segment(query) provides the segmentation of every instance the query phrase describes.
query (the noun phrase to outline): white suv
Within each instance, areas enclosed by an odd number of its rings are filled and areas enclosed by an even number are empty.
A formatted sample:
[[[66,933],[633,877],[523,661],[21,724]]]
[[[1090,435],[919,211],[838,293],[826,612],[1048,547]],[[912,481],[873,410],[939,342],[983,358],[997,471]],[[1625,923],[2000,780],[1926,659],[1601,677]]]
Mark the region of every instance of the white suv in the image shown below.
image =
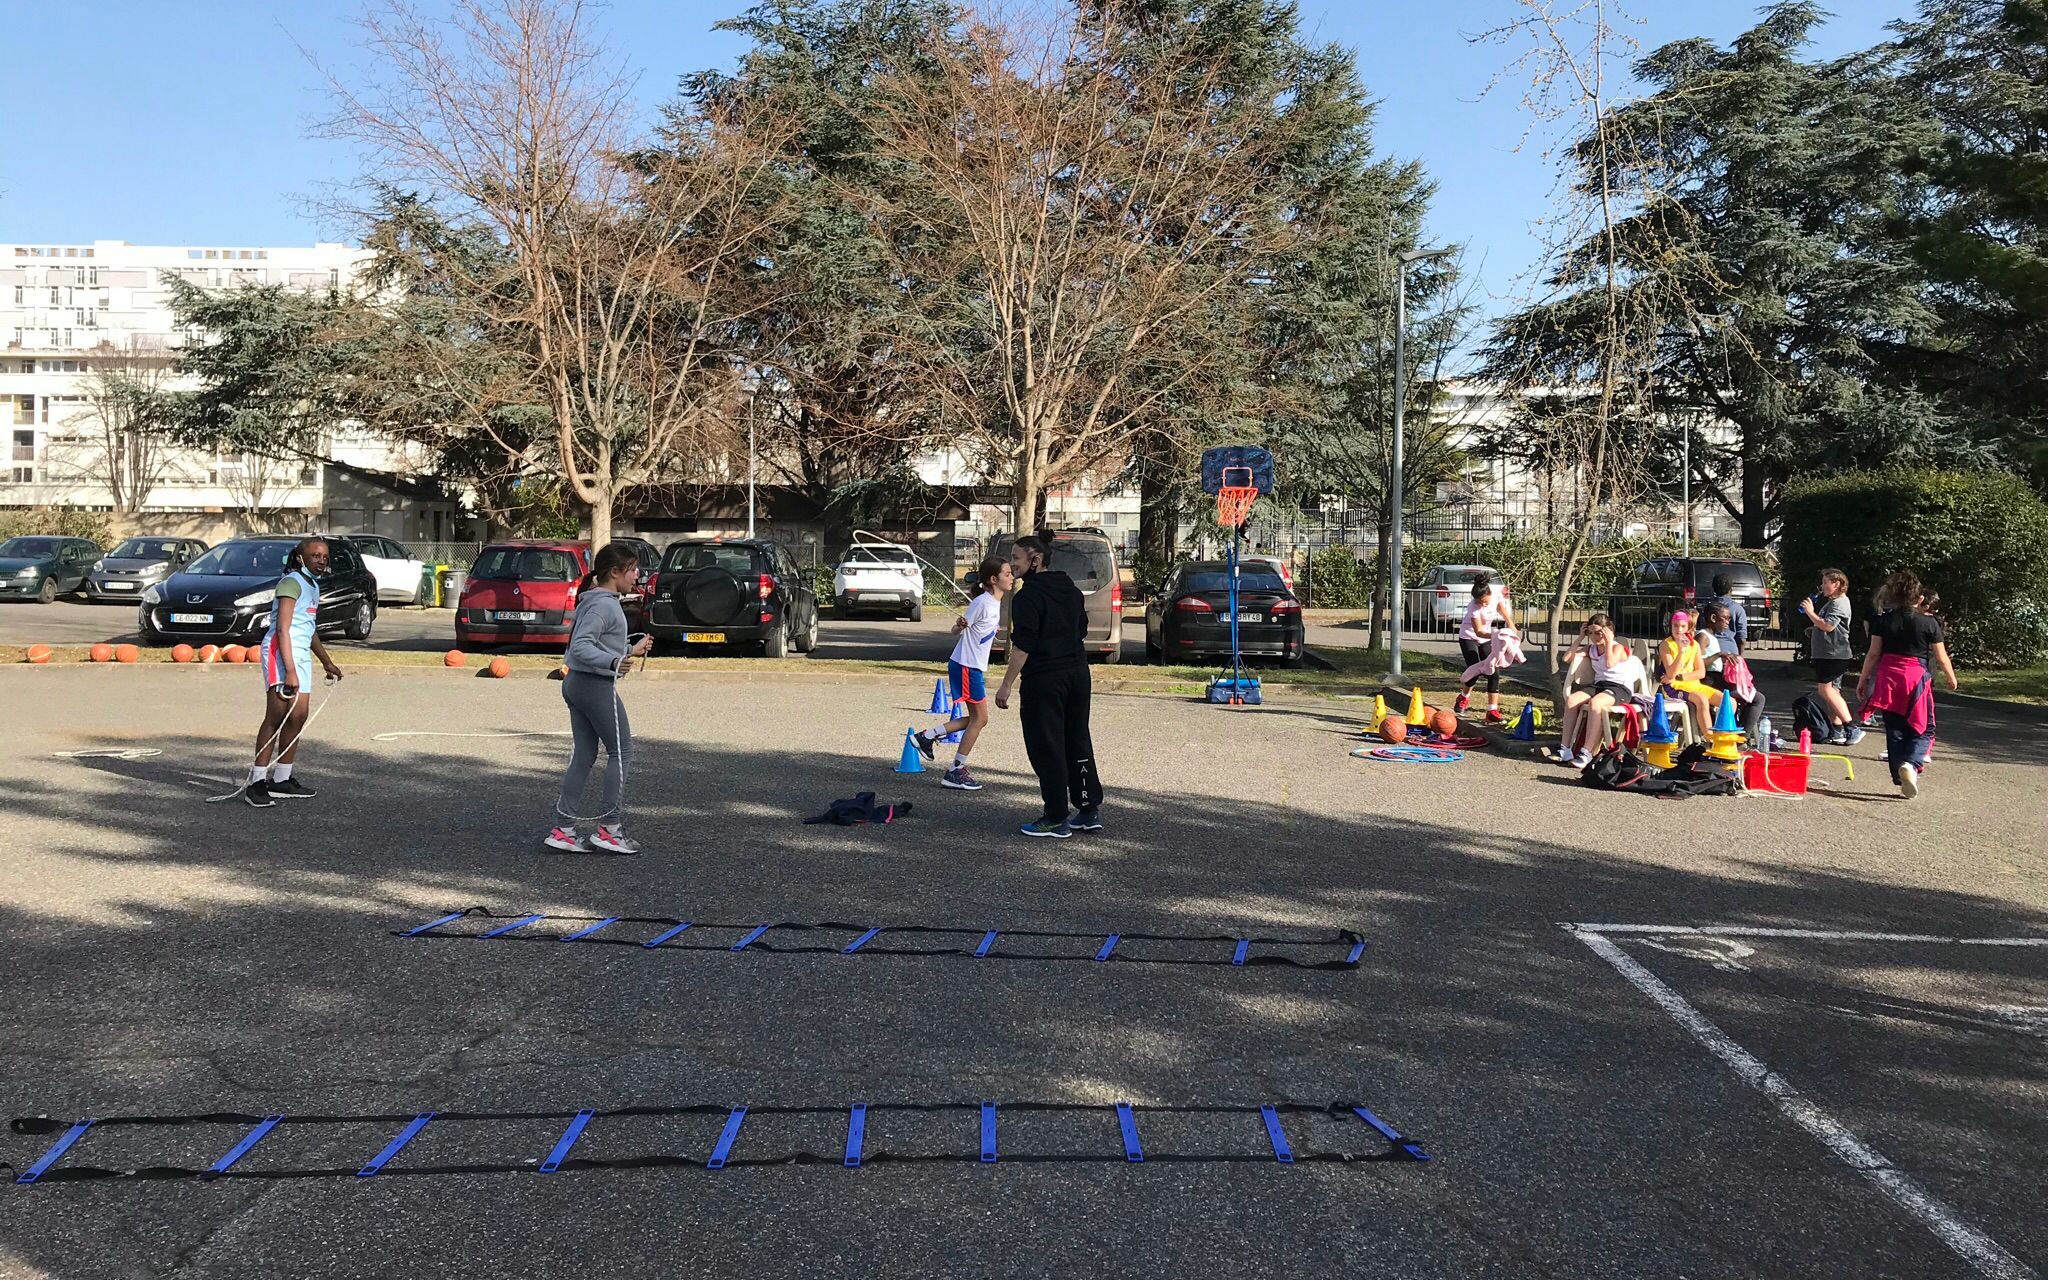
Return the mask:
[[[862,543],[854,545],[835,569],[832,592],[836,609],[843,615],[859,611],[885,612],[921,622],[924,581],[922,566],[909,549],[891,544]]]

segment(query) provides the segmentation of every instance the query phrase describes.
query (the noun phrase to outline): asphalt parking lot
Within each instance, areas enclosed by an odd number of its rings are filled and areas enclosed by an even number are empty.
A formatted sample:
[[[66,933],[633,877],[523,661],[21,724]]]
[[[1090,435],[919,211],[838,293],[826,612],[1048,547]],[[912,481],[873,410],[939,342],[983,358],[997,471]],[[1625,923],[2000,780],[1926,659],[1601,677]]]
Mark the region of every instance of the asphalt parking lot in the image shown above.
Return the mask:
[[[964,796],[889,770],[929,682],[856,673],[772,681],[656,672],[622,689],[641,739],[628,779],[639,859],[542,855],[563,742],[562,713],[551,683],[418,670],[353,675],[317,720],[300,768],[321,797],[267,812],[207,803],[246,756],[253,709],[248,682],[214,668],[1,668],[11,856],[0,863],[11,972],[0,1016],[0,1110],[17,1123],[0,1156],[18,1176],[81,1117],[100,1120],[35,1184],[0,1187],[0,1275],[81,1277],[464,1274],[1181,1275],[1219,1268],[1250,1276],[2028,1275],[2048,1264],[2039,1193],[2047,1144],[2048,889],[2039,869],[2048,722],[1956,704],[1920,801],[1889,798],[1863,743],[1856,784],[1807,798],[1659,800],[1583,791],[1552,767],[1487,751],[1438,767],[1353,760],[1358,703],[1309,699],[1235,712],[1171,697],[1099,694],[1095,712],[1108,830],[1055,844],[1012,835],[1036,799],[1011,717],[999,716],[975,762],[989,789]],[[1279,1163],[1257,1107],[1362,1103],[1433,1158]],[[1388,1155],[1389,1143],[1340,1110],[1279,1116],[1297,1150]],[[1307,959],[1339,928],[1369,942],[1355,969],[1218,962],[1237,936]],[[889,932],[848,956],[849,930],[773,932],[734,952],[753,922],[947,928],[953,954],[909,955],[933,935]],[[916,805],[890,827],[806,827],[800,819],[862,789]],[[191,1179],[271,1115],[287,1117],[226,1179]],[[592,1118],[560,1172],[536,1172],[579,1110],[684,1109]],[[853,1104],[870,1103],[866,1150],[888,1156],[848,1169],[840,1159]],[[981,1100],[1002,1113],[1002,1160],[977,1160]],[[373,1177],[356,1176],[423,1112],[439,1113]],[[393,934],[470,906],[496,912],[424,936]],[[1132,1102],[1147,1161],[1129,1162],[1116,1102]],[[614,915],[612,945],[559,940]],[[747,1105],[723,1170],[701,1163]],[[640,946],[668,919],[695,926],[659,949]],[[976,960],[970,945],[988,929],[1018,935]],[[475,935],[534,914],[549,916],[490,941]],[[156,1175],[64,1178],[66,1167]],[[1785,933],[1671,932],[1705,924]]]

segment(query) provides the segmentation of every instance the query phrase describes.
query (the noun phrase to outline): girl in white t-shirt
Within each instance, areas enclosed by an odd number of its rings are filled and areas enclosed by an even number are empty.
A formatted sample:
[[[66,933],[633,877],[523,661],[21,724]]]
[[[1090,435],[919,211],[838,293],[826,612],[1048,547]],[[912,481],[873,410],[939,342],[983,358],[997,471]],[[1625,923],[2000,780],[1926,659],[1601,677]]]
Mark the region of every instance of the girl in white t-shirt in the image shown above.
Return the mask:
[[[1470,600],[1457,635],[1467,669],[1480,665],[1489,654],[1495,629],[1513,633],[1515,629],[1504,594],[1496,595],[1489,578],[1481,574],[1473,580]],[[1485,675],[1489,703],[1486,718],[1489,723],[1498,724],[1504,721],[1500,703],[1498,670],[1492,670]],[[1457,713],[1463,713],[1470,704],[1472,690],[1479,681],[1476,677],[1465,682],[1455,705]]]
[[[935,743],[957,731],[963,733],[952,763],[940,780],[948,789],[979,790],[982,786],[968,771],[969,756],[988,721],[986,674],[993,638],[1000,624],[1001,602],[1014,581],[1012,566],[1007,558],[990,556],[981,563],[978,573],[979,592],[952,630],[959,637],[948,663],[949,697],[953,703],[964,705],[965,714],[938,728],[919,731],[913,740],[927,759],[935,759]]]

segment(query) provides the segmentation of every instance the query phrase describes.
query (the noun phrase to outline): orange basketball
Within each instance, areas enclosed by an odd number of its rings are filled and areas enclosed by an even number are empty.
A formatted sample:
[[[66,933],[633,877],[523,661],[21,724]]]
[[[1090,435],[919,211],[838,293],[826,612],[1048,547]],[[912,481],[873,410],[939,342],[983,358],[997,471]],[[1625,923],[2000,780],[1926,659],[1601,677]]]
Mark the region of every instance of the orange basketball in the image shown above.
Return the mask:
[[[138,663],[140,659],[140,647],[132,644],[124,644],[116,647],[115,654],[117,661],[126,664]]]
[[[1384,740],[1391,744],[1404,743],[1408,735],[1408,726],[1403,719],[1390,715],[1382,722],[1380,733]]]
[[[53,651],[49,645],[43,644],[35,644],[28,647],[26,654],[26,661],[32,664],[46,664],[50,661]]]
[[[496,657],[491,660],[487,669],[490,677],[503,679],[508,676],[511,669],[508,661],[502,657]]]
[[[1438,734],[1446,737],[1455,736],[1459,727],[1458,718],[1454,711],[1447,709],[1435,709],[1432,716],[1433,727]]]
[[[221,660],[228,663],[240,663],[245,661],[247,650],[241,645],[229,645],[222,649],[220,655]]]
[[[196,657],[194,649],[190,646],[182,643],[173,647],[171,651],[172,660],[177,663],[192,663]]]
[[[217,662],[221,656],[221,650],[217,645],[208,644],[201,647],[198,653],[198,660],[203,664],[211,664]]]
[[[466,665],[466,655],[459,649],[450,649],[444,653],[444,665],[450,668],[459,668]]]
[[[98,643],[91,646],[89,653],[90,660],[97,663],[104,663],[113,661],[115,657],[115,648],[109,643]]]

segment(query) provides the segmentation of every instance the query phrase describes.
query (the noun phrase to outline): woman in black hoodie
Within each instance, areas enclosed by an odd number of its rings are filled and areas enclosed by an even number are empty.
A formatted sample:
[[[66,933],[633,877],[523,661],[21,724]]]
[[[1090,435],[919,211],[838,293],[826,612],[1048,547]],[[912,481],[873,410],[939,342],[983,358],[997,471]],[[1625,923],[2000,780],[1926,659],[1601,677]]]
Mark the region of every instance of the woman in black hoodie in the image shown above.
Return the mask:
[[[1091,684],[1084,642],[1087,627],[1085,598],[1065,572],[1048,568],[1049,548],[1044,538],[1029,535],[1016,540],[1010,559],[1020,581],[1012,609],[1008,660],[1003,681],[994,698],[999,708],[1007,709],[1012,689],[1023,675],[1020,720],[1028,757],[1040,781],[1044,807],[1041,817],[1019,828],[1026,837],[1065,839],[1075,830],[1099,831],[1103,789],[1095,766],[1089,725]]]

